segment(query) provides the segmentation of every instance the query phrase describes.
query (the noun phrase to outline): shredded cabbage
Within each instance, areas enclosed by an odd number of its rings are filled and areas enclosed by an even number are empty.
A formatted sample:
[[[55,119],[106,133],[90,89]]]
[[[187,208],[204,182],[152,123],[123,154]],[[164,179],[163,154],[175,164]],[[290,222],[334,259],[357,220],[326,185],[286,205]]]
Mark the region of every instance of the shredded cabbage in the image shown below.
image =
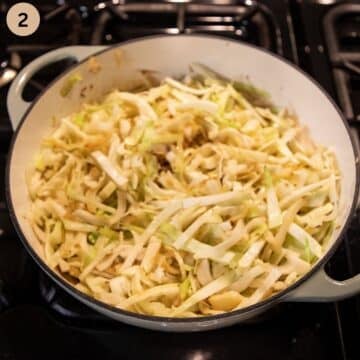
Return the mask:
[[[160,85],[134,93],[114,91],[98,103],[84,104],[78,112],[60,119],[43,142],[26,174],[26,180],[32,201],[28,219],[43,248],[46,262],[80,290],[113,306],[148,315],[185,317],[211,315],[246,307],[281,291],[305,274],[324,253],[324,243],[330,239],[335,228],[339,205],[340,174],[333,151],[313,142],[309,134],[286,109],[275,109],[265,93],[248,84],[231,81],[196,63],[184,81],[167,78]],[[67,96],[80,77],[74,77],[62,90],[63,96]]]

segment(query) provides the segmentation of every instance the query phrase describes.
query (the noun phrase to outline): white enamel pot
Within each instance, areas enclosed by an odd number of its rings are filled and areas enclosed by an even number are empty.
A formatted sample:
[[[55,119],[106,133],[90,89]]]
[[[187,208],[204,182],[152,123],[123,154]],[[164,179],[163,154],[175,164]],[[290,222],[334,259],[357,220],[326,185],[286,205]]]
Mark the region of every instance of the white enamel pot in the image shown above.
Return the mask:
[[[298,68],[275,55],[247,44],[220,38],[201,35],[191,36],[178,36],[156,36],[126,42],[110,48],[89,46],[66,47],[58,49],[41,56],[24,68],[13,82],[8,95],[8,109],[15,132],[8,159],[6,186],[8,204],[12,220],[25,247],[39,265],[56,283],[81,302],[113,319],[144,328],[168,331],[200,331],[228,326],[251,318],[280,302],[299,301],[334,301],[360,293],[360,275],[344,281],[335,281],[325,274],[324,266],[338,246],[354,211],[357,198],[358,186],[357,159],[349,131],[340,111],[322,88]],[[83,102],[97,99],[116,87],[130,91],[139,78],[139,69],[155,70],[174,76],[185,74],[192,62],[200,62],[232,79],[246,75],[252,83],[270,93],[275,104],[287,106],[296,111],[302,123],[307,125],[315,141],[335,149],[342,175],[339,227],[334,233],[327,251],[310,272],[290,287],[270,298],[247,308],[225,314],[200,318],[180,319],[145,316],[121,310],[98,301],[76,290],[46,265],[41,247],[24,216],[29,206],[29,199],[24,176],[26,168],[39,148],[42,137],[49,132],[53,116],[60,117],[76,111]],[[52,82],[32,104],[24,102],[21,95],[25,84],[34,73],[48,64],[66,58],[75,58],[79,63]],[[75,73],[80,73],[83,80],[73,88],[68,97],[62,97],[59,92],[66,78]],[[89,71],[88,57],[94,54],[102,69],[97,72]]]

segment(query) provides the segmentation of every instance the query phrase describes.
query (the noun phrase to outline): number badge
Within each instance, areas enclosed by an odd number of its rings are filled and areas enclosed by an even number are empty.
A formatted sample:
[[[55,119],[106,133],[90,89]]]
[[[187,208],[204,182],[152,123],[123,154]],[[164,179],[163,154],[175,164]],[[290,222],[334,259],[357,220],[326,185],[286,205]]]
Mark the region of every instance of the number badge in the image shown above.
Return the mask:
[[[36,7],[29,3],[21,2],[17,3],[10,8],[7,13],[6,18],[7,25],[11,32],[19,36],[28,36],[32,34],[36,31],[40,24],[40,15]]]

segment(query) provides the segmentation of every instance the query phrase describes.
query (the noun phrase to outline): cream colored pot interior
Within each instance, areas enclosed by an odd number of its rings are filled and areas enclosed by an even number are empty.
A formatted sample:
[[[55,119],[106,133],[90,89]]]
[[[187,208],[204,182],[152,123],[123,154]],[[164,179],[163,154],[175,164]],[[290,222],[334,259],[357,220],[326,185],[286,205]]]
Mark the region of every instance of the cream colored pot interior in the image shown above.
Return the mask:
[[[213,38],[197,36],[177,36],[145,39],[108,50],[95,57],[101,66],[101,71],[95,72],[90,70],[88,60],[81,64],[54,83],[35,104],[27,114],[16,139],[10,165],[10,191],[14,209],[20,226],[27,239],[41,257],[42,252],[38,242],[28,224],[25,217],[29,202],[25,180],[25,169],[31,163],[43,136],[49,132],[54,116],[58,118],[77,110],[82,102],[98,99],[104,94],[115,88],[130,90],[141,80],[139,70],[156,70],[169,75],[176,76],[186,73],[191,62],[199,62],[205,64],[230,78],[236,79],[246,77],[257,86],[264,89],[271,94],[275,104],[287,106],[296,112],[302,123],[307,125],[314,139],[318,142],[331,147],[335,150],[343,176],[341,192],[341,217],[339,221],[340,226],[334,234],[332,241],[336,239],[349,213],[355,192],[356,172],[356,164],[350,138],[338,113],[326,95],[310,80],[291,66],[287,66],[278,58],[241,43]],[[68,97],[61,97],[60,90],[71,73],[80,73],[83,79],[73,89]],[[17,106],[15,102],[8,106]]]

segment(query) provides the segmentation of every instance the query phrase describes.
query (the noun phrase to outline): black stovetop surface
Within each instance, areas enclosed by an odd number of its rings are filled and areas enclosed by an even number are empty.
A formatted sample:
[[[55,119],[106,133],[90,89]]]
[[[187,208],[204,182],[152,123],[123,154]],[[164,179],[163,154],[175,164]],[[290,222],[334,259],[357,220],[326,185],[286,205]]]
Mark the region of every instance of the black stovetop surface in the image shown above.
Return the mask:
[[[360,322],[360,297],[329,304],[282,304],[252,322],[206,333],[172,334],[144,330],[111,321],[95,313],[66,294],[41,272],[23,248],[10,222],[4,196],[4,177],[5,163],[12,132],[6,107],[6,96],[9,86],[0,87],[0,359],[93,359],[177,359],[198,360],[221,359],[336,359],[360,360],[358,341]],[[30,37],[20,39],[10,33],[2,20],[10,4],[16,1],[0,1],[0,77],[2,68],[12,69],[16,72],[33,59],[47,51],[60,46],[80,44],[111,44],[146,34],[211,32],[249,42],[276,52],[297,64],[319,81],[340,105],[352,127],[353,135],[358,138],[360,114],[360,4],[357,0],[346,2],[336,1],[304,0],[222,1],[226,6],[220,7],[208,6],[211,1],[203,1],[186,5],[149,1],[145,6],[136,1],[119,2],[121,6],[111,6],[111,2],[49,0],[33,2],[40,11],[43,20],[38,31]],[[342,244],[328,265],[328,272],[339,281],[360,273],[360,217],[356,215]],[[58,74],[71,64],[65,60],[37,73],[25,89],[24,98],[31,100]],[[333,48],[334,43],[338,44],[336,54]]]

